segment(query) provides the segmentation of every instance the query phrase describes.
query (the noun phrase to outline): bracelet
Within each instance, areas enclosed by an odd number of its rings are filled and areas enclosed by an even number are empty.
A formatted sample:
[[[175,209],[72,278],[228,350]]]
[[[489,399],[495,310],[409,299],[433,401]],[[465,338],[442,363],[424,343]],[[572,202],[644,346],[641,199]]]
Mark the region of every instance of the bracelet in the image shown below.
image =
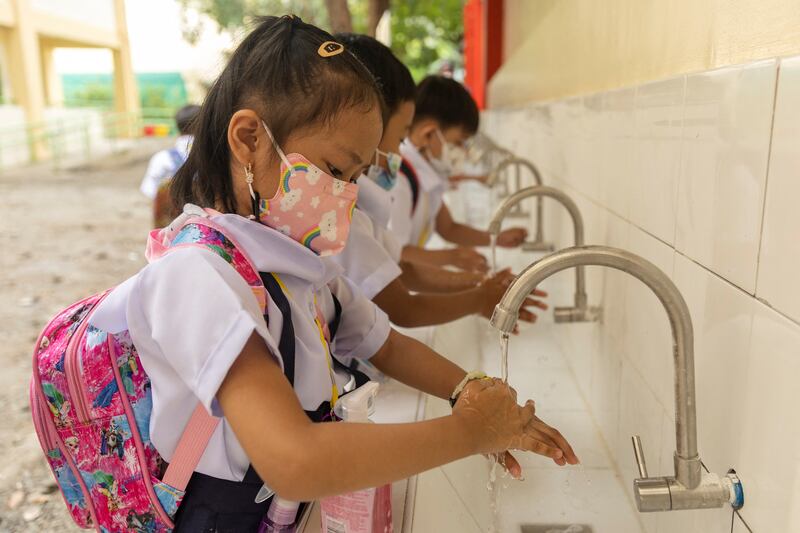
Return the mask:
[[[461,381],[456,387],[453,392],[450,396],[449,400],[451,407],[454,407],[460,395],[463,391],[467,384],[471,381],[479,379],[483,379],[487,377],[485,373],[481,371],[474,371],[467,373]]]

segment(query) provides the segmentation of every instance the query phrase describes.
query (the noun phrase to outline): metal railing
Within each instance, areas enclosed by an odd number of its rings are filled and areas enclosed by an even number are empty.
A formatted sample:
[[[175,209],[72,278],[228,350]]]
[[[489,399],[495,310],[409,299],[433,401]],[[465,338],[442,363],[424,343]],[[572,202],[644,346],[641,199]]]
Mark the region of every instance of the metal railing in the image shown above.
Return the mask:
[[[174,129],[171,109],[148,109],[137,112],[118,112],[87,109],[85,114],[48,119],[44,121],[0,128],[0,172],[11,167],[46,162],[52,163],[53,168],[58,169],[73,163],[87,161],[104,154],[117,153],[130,145],[130,140],[144,136],[144,124],[154,123],[162,125],[161,131],[166,134],[172,134]]]

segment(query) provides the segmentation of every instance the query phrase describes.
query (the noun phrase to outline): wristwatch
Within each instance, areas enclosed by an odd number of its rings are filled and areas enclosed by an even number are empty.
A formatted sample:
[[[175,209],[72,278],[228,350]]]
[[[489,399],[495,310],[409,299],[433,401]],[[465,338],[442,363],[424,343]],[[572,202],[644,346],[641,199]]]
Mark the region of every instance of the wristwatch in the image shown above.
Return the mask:
[[[486,378],[487,376],[484,372],[480,371],[472,371],[467,373],[461,381],[456,387],[451,395],[449,399],[451,407],[454,407],[457,401],[459,396],[469,382],[473,380]]]

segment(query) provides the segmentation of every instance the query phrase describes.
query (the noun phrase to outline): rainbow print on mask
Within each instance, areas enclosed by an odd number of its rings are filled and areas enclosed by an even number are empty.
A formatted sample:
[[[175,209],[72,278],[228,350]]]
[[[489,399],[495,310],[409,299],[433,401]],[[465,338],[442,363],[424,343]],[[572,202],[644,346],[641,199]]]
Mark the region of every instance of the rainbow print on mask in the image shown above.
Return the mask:
[[[302,236],[301,241],[302,244],[311,249],[311,242],[322,234],[318,225]]]
[[[303,162],[295,162],[290,168],[286,168],[283,174],[280,184],[281,189],[285,194],[291,191],[289,181],[295,171],[301,171],[305,173],[309,172],[309,165]]]

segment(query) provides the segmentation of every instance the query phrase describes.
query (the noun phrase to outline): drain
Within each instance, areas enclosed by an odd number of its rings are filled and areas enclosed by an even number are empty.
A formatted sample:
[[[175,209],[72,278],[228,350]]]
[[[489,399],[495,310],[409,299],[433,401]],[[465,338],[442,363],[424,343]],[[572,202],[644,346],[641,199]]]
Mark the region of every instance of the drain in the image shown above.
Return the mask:
[[[569,524],[526,524],[521,526],[520,533],[593,533],[593,529],[589,525]]]

